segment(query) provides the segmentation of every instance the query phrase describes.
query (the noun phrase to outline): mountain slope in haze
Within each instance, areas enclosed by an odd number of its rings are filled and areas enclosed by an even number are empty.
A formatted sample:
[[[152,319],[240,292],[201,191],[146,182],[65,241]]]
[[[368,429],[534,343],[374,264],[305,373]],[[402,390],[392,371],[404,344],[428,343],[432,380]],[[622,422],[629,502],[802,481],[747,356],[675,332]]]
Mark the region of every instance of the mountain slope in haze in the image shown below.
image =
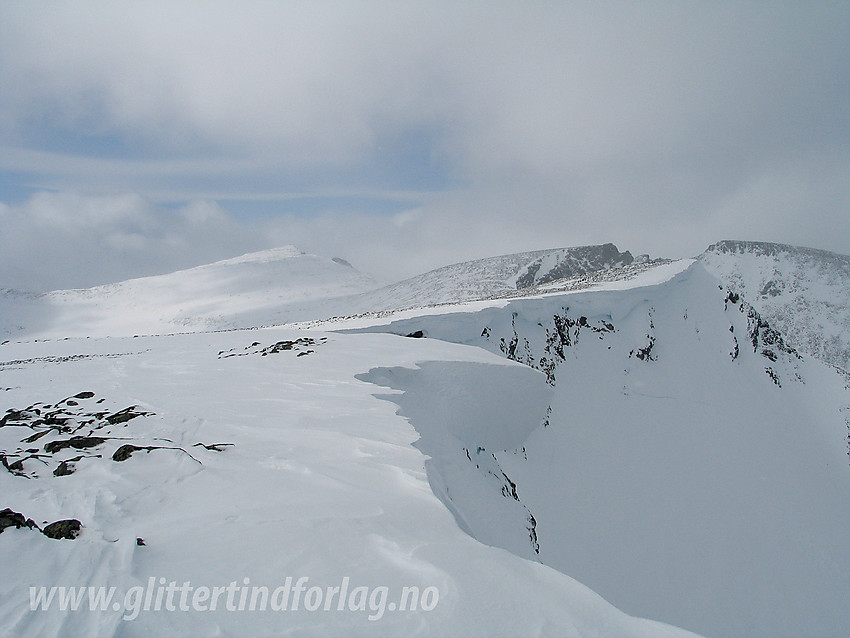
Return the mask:
[[[707,270],[728,284],[747,299],[767,321],[780,330],[794,347],[850,372],[850,257],[826,251],[774,243],[726,240],[710,246],[699,258]]]
[[[481,373],[472,367],[431,361],[409,368],[381,368],[359,377],[398,392],[387,396],[421,433],[418,446],[432,458],[428,465],[431,484],[463,529],[481,541],[539,561],[577,578],[625,611],[717,637],[850,636],[850,609],[846,604],[850,556],[845,534],[850,525],[850,460],[848,454],[850,395],[847,378],[815,359],[802,357],[739,295],[723,287],[697,262],[667,282],[624,290],[597,290],[510,301],[503,307],[413,317],[360,331],[411,334],[482,348],[540,371],[539,385],[508,392],[506,383],[478,383]],[[512,404],[492,408],[499,397]]]
[[[63,338],[69,336],[112,336],[260,327],[358,314],[383,312],[453,303],[527,295],[553,289],[584,287],[602,281],[628,278],[665,260],[633,260],[629,252],[622,253],[612,244],[512,254],[450,265],[382,288],[340,258],[328,259],[304,253],[291,246],[247,255],[162,276],[141,278],[85,290],[56,291],[37,296],[0,290],[0,326],[2,334],[44,338]]]
[[[574,282],[578,285],[605,279],[628,278],[653,263],[646,258],[632,268],[623,268],[636,262],[628,251],[621,253],[614,244],[609,244],[534,251],[481,259],[445,266],[365,294],[350,301],[350,306],[360,312],[388,311],[489,299],[502,298],[536,293],[535,288],[548,284]],[[576,282],[583,278],[590,278],[585,282]]]
[[[125,335],[223,329],[261,325],[288,309],[320,306],[324,300],[376,288],[377,284],[371,277],[359,272],[342,259],[329,259],[305,253],[292,246],[284,246],[165,275],[130,280],[83,290],[54,291],[41,295],[4,295],[7,316],[3,327],[7,334],[27,330],[36,334],[58,336]]]

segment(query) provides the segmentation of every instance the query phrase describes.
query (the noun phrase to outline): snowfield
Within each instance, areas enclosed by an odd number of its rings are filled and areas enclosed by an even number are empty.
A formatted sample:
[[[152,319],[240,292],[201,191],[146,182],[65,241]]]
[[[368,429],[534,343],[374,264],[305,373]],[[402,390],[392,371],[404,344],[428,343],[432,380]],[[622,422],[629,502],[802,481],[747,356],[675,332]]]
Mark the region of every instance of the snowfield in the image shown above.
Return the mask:
[[[850,378],[840,370],[798,353],[743,295],[714,278],[698,260],[632,263],[616,250],[545,251],[463,264],[381,289],[345,263],[307,255],[289,247],[178,273],[84,291],[2,295],[0,313],[8,339],[0,345],[0,506],[0,528],[0,636],[687,636],[833,636],[850,634],[850,549],[845,541],[850,522]],[[101,610],[30,609],[30,587],[114,587],[114,598]],[[530,272],[540,284],[518,292],[515,280]],[[490,263],[499,272],[479,286],[471,283]],[[298,323],[251,329],[275,318]],[[572,279],[550,281],[546,274],[568,271]],[[192,607],[190,587],[207,595]]]
[[[429,486],[423,453],[413,446],[419,435],[390,403],[375,398],[376,386],[355,378],[376,366],[414,368],[420,361],[456,362],[489,369],[494,378],[542,376],[482,350],[431,340],[404,339],[391,335],[350,335],[284,330],[262,330],[166,337],[76,340],[3,345],[0,372],[4,405],[21,408],[92,391],[110,413],[134,404],[149,414],[96,431],[106,442],[85,450],[72,475],[53,476],[60,459],[79,456],[82,450],[66,449],[48,458],[26,460],[22,466],[31,479],[0,471],[3,505],[38,522],[72,518],[82,521],[82,534],[74,541],[49,539],[35,530],[7,528],[1,535],[0,627],[7,636],[278,636],[282,635],[561,636],[678,636],[684,633],[626,616],[585,587],[553,569],[480,543],[463,532]],[[378,620],[369,620],[370,611],[272,611],[142,612],[130,622],[114,611],[29,611],[29,585],[106,585],[125,592],[153,577],[208,586],[244,581],[276,588],[288,575],[322,586],[338,585],[344,577],[362,586],[439,588],[439,603],[432,611],[388,612]],[[306,336],[321,344],[262,356],[252,344],[272,345]],[[3,450],[14,451],[30,428],[0,427]],[[120,445],[182,447],[137,452],[122,462],[111,460]],[[195,444],[231,444],[217,452]]]

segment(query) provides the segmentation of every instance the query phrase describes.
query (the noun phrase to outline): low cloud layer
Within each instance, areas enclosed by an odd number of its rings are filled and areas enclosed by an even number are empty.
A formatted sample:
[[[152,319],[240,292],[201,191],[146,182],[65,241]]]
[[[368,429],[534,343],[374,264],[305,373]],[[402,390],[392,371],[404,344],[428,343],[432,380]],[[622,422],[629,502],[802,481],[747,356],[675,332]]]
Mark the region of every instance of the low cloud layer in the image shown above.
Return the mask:
[[[0,286],[38,289],[89,285],[184,267],[284,242],[327,255],[339,255],[387,280],[450,262],[496,253],[612,240],[633,251],[679,256],[697,253],[712,241],[729,237],[789,242],[850,253],[850,126],[845,110],[850,97],[850,6],[843,3],[461,3],[54,3],[6,2],[0,9],[0,206]]]

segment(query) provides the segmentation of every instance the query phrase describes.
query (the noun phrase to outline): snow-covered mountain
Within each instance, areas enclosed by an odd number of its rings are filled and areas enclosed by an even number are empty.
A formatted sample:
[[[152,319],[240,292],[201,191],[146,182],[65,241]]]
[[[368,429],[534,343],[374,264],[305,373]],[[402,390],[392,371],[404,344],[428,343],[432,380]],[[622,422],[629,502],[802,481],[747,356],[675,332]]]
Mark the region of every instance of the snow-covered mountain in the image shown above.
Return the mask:
[[[362,312],[386,311],[533,294],[535,288],[547,284],[564,287],[581,286],[600,281],[630,277],[644,269],[645,265],[657,263],[643,258],[633,265],[634,260],[629,252],[620,253],[614,244],[599,245],[525,252],[482,259],[449,265],[385,287],[349,301],[349,308]]]
[[[450,265],[379,289],[373,278],[358,271],[342,258],[329,259],[305,253],[291,246],[251,254],[161,276],[148,277],[82,290],[55,291],[38,295],[0,289],[0,333],[7,336],[24,335],[34,338],[62,338],[70,336],[124,336],[140,334],[163,334],[202,330],[222,330],[268,326],[356,314],[372,313],[531,294],[541,289],[566,289],[586,287],[604,280],[627,279],[664,260],[633,260],[628,252],[620,253],[613,244],[519,253]]]
[[[798,349],[846,370],[850,370],[850,256],[819,250],[772,243],[728,240],[711,245],[699,258],[708,270],[741,294],[773,325],[781,330],[791,344]]]
[[[850,521],[850,377],[804,353],[760,311],[748,290],[727,286],[709,272],[706,260],[636,260],[608,245],[520,254],[450,266],[382,289],[346,264],[287,249],[255,254],[170,275],[41,296],[5,293],[0,318],[18,330],[0,351],[0,636],[299,635],[523,636],[685,636],[666,622],[711,636],[850,635],[847,531]],[[30,610],[29,586],[115,586],[115,604],[96,611]],[[164,588],[169,584],[222,589],[217,609],[182,609],[178,590],[170,612]],[[297,610],[259,604],[294,594],[294,583],[305,576]],[[422,605],[402,612],[399,593],[408,586]]]
[[[369,276],[359,272],[342,259],[330,259],[305,253],[291,245],[255,253],[161,276],[148,277],[81,290],[54,291],[41,295],[14,294],[7,290],[0,301],[0,309],[6,306],[3,328],[7,335],[22,333],[56,337],[100,335],[118,336],[238,328],[274,323],[276,318],[284,319],[305,309],[321,308],[325,300],[376,288],[378,284]]]
[[[513,279],[517,289],[523,289],[564,279],[577,277],[591,272],[624,266],[631,263],[635,260],[628,251],[621,253],[614,244],[607,243],[599,246],[587,246],[563,249],[542,255],[523,267]]]

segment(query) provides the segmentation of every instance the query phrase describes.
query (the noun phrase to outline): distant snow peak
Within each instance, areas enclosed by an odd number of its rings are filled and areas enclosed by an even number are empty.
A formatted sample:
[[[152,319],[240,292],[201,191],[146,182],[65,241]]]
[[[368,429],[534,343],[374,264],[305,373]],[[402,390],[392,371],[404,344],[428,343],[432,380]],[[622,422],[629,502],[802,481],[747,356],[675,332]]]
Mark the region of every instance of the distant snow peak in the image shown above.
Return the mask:
[[[571,278],[602,270],[623,266],[632,263],[634,259],[630,252],[626,251],[621,253],[615,245],[611,243],[600,245],[583,246],[556,250],[535,259],[519,271],[512,282],[518,290],[552,282],[557,280]]]
[[[803,256],[811,258],[827,259],[831,260],[836,258],[850,264],[850,257],[824,250],[778,243],[742,240],[723,240],[710,245],[706,250],[705,253],[730,254],[753,254],[759,256],[779,257],[785,255]]]
[[[249,263],[265,263],[294,258],[308,254],[293,245],[286,245],[284,246],[257,252],[248,253],[240,256],[216,262],[217,264],[226,265]]]
[[[609,281],[630,279],[649,269],[668,263],[668,260],[651,259],[646,254],[636,259],[627,251],[621,253],[614,244],[542,250],[503,255],[448,265],[368,293],[353,302],[348,311],[358,313],[391,311],[483,300],[501,299],[582,288]]]

